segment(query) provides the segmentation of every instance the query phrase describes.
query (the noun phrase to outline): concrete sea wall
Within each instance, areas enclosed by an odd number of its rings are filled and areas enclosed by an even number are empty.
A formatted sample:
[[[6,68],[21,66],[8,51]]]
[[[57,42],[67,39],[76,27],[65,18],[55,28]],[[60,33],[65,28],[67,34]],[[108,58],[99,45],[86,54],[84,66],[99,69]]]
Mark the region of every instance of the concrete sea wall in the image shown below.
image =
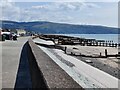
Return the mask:
[[[32,82],[32,87],[35,88],[46,88],[52,90],[50,89],[59,88],[75,88],[73,89],[77,88],[78,89],[79,87],[79,90],[82,90],[82,87],[77,84],[70,76],[55,63],[51,58],[38,47],[37,46],[32,40],[33,39],[29,39],[27,43],[28,43],[28,55],[30,71]]]

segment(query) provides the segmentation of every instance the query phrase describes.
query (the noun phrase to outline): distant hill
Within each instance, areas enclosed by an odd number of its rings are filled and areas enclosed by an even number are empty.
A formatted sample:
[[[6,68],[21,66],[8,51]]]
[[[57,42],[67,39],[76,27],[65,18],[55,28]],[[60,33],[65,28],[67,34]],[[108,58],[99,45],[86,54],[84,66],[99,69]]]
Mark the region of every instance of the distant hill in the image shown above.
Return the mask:
[[[118,33],[118,29],[117,28],[107,27],[101,26],[85,25],[78,25],[68,24],[56,23],[43,21],[27,22],[23,22],[7,21],[3,21],[5,20],[1,21],[2,23],[2,28],[15,29],[25,29],[25,30],[37,32],[45,34],[116,34]]]

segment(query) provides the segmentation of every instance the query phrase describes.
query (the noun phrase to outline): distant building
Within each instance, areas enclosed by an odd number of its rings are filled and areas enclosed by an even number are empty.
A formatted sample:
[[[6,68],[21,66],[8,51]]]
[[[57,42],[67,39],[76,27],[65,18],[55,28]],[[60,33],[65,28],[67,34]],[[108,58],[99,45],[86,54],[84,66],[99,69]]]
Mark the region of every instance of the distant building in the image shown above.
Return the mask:
[[[17,29],[16,32],[17,30],[17,35],[24,36],[26,35],[26,31],[22,29]]]

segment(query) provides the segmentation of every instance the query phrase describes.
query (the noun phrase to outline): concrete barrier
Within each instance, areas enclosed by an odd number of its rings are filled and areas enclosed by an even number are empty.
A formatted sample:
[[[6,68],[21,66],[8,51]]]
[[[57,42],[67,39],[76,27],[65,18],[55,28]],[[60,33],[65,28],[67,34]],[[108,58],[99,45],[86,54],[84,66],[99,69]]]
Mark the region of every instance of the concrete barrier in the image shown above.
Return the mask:
[[[31,76],[33,88],[44,88],[52,90],[56,88],[67,88],[72,89],[70,88],[76,89],[83,90],[81,86],[78,86],[80,85],[76,83],[68,74],[55,63],[51,58],[38,47],[37,46],[30,38],[28,41],[28,47],[29,63]]]
[[[35,47],[35,46],[31,40],[29,40],[28,43],[28,58],[30,70],[31,77],[32,83],[32,87],[35,88],[48,88],[48,87],[45,81],[44,80],[42,73],[39,68],[36,58],[34,55],[36,54],[34,53],[38,53],[33,51]]]

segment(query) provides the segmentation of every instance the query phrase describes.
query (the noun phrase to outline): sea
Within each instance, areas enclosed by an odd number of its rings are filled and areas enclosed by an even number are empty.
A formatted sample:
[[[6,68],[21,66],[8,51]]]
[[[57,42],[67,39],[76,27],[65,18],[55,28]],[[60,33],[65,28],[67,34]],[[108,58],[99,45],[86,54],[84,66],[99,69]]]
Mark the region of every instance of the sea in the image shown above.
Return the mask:
[[[102,40],[109,41],[113,41],[113,43],[119,43],[120,41],[120,33],[119,35],[117,34],[59,34],[61,35],[70,36],[82,38],[91,39]]]

